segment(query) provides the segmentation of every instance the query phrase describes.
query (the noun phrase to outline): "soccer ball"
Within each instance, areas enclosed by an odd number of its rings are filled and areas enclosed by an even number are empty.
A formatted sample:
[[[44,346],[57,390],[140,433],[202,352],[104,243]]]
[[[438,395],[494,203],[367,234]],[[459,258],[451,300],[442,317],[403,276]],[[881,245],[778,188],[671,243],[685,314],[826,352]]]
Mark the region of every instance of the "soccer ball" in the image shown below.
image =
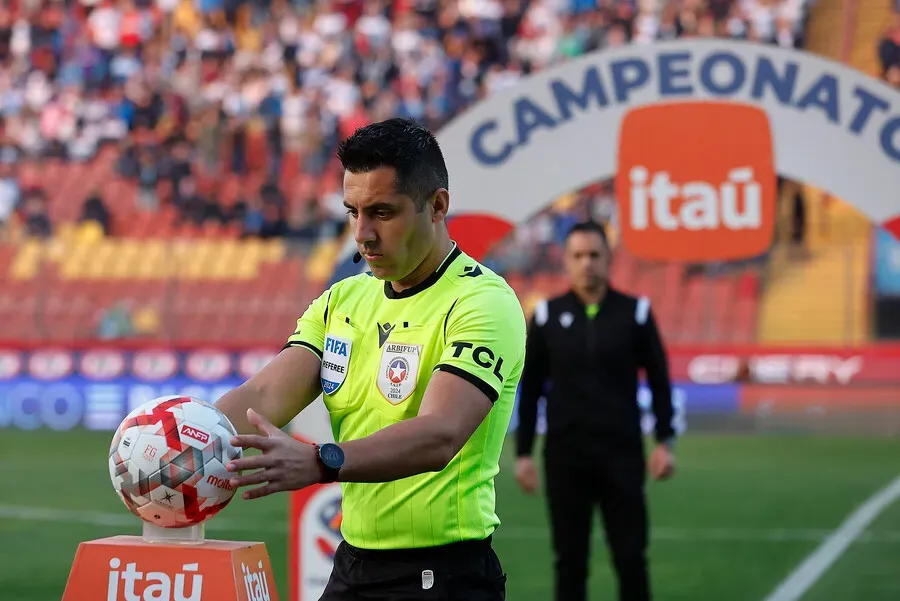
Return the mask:
[[[143,520],[164,528],[189,527],[206,521],[224,508],[231,500],[236,490],[228,481],[232,474],[224,468],[230,460],[241,457],[242,449],[231,446],[228,440],[237,433],[225,414],[209,403],[185,396],[166,396],[144,403],[127,415],[115,433],[109,452],[109,471],[114,488],[128,509]]]

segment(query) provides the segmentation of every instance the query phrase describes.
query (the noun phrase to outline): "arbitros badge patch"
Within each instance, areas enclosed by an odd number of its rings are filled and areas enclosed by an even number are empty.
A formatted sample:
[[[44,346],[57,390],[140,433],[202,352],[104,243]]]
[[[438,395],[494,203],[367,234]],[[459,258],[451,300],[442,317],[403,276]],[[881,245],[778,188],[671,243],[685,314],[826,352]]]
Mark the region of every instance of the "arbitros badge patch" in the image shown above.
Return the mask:
[[[386,399],[393,404],[398,404],[404,402],[415,392],[422,345],[416,345],[400,343],[387,343],[383,349],[381,362],[377,378],[377,385],[379,390]]]

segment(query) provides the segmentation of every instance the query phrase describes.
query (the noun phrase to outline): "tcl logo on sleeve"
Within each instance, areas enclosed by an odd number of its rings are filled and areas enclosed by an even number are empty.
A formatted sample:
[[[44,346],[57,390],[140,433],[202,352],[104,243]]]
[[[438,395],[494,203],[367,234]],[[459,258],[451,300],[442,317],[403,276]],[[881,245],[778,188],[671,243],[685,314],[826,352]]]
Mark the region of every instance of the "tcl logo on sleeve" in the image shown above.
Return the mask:
[[[752,106],[706,102],[690,102],[648,106],[631,110],[623,119],[620,134],[617,176],[615,182],[621,217],[622,242],[632,254],[646,259],[680,261],[713,261],[742,259],[759,255],[769,248],[774,234],[776,187],[772,137],[768,117],[763,110]]]

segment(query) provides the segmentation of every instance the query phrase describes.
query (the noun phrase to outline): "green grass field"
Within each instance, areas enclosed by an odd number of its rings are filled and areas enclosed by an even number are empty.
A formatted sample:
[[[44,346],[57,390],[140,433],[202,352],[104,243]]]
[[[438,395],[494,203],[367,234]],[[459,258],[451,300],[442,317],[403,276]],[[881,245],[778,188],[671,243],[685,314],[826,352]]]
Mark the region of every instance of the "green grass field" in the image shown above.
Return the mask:
[[[650,554],[654,590],[658,600],[761,601],[859,505],[900,474],[900,443],[887,439],[781,436],[719,436],[691,434],[678,447],[679,471],[674,481],[649,484],[653,532]],[[79,432],[64,433],[0,431],[0,600],[5,601],[59,601],[78,542],[118,534],[139,534],[139,527],[113,493],[104,463],[111,434]],[[504,524],[496,536],[496,548],[509,574],[508,598],[512,601],[549,601],[551,597],[551,559],[543,499],[521,495],[512,480],[512,457],[506,456],[498,482],[499,513]],[[890,505],[805,594],[804,601],[895,601],[900,598],[900,505]],[[207,537],[265,541],[271,556],[282,601],[287,600],[287,496],[247,502],[238,498],[208,526]],[[615,588],[600,530],[596,524],[591,579],[592,600],[613,600]]]

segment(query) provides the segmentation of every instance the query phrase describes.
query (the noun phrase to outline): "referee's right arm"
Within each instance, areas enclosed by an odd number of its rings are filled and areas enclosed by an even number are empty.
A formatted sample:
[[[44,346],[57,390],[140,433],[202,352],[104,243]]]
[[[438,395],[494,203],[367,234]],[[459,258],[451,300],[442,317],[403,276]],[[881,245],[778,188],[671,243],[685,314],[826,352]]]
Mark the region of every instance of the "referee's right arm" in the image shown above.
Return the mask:
[[[525,357],[520,387],[519,410],[519,420],[516,439],[518,457],[531,457],[533,448],[536,427],[538,402],[543,393],[544,386],[549,373],[549,355],[543,335],[543,327],[547,320],[548,305],[546,301],[540,301],[536,306],[528,328]]]
[[[216,405],[232,422],[239,434],[254,434],[258,429],[250,423],[247,417],[247,409],[252,408],[269,422],[280,428],[284,426],[321,394],[320,374],[330,289],[313,301],[297,322],[296,328],[279,354],[246,382],[228,392],[217,401]]]

